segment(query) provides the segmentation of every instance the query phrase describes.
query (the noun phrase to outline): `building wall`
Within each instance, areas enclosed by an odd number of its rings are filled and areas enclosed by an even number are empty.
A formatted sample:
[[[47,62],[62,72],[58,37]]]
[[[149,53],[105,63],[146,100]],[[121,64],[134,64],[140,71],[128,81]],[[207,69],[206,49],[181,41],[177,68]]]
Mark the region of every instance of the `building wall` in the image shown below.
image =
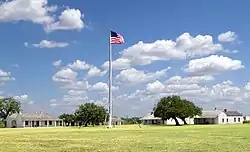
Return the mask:
[[[174,119],[170,118],[169,120],[165,121],[164,120],[164,124],[171,125],[175,125],[176,123]],[[187,123],[188,124],[194,124],[194,118],[187,118],[185,119]],[[179,124],[183,125],[184,124],[184,120],[183,122],[180,118],[177,118],[177,119],[179,123]]]
[[[145,125],[160,124],[163,124],[162,120],[142,120],[142,123]]]
[[[228,124],[226,123],[227,119],[227,115],[223,112],[221,112],[218,116],[217,120],[217,124]]]
[[[43,121],[37,120],[24,120],[22,121],[24,126],[26,127],[55,127],[56,121],[51,121],[51,125],[50,122],[50,120],[41,120]],[[35,126],[36,125],[36,121],[39,121],[39,126]],[[34,121],[34,126],[32,124],[32,121]],[[47,121],[47,125],[46,123]]]
[[[234,117],[228,116],[226,122],[226,124],[242,124],[244,120],[243,116],[239,117],[240,116],[236,116]]]
[[[158,124],[175,125],[176,125],[176,124],[175,120],[171,118],[172,119],[165,120],[164,122],[161,120],[143,120],[143,122],[141,122],[145,125]],[[185,119],[187,123],[188,124],[194,124],[194,119],[192,118],[187,118]],[[179,123],[179,124],[183,125],[184,123],[181,119],[177,118],[177,119]]]
[[[14,127],[12,125],[12,121],[15,120],[16,122],[16,127],[19,128],[23,127],[23,123],[21,119],[21,116],[20,115],[16,115],[18,116],[14,118],[10,117],[8,117],[6,118],[7,122],[6,120],[7,126],[5,127],[10,128]]]
[[[245,115],[244,120],[250,120],[250,116],[246,116]]]

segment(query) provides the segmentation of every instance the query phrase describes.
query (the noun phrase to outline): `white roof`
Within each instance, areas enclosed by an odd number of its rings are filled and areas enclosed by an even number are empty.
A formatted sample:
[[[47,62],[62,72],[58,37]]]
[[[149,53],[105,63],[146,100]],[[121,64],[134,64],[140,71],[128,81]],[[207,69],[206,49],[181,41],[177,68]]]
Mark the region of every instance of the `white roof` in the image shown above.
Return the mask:
[[[216,111],[218,110],[214,111],[202,111],[202,115],[198,118],[215,118],[219,116],[220,113],[221,115],[222,111]]]
[[[156,117],[154,117],[154,115],[150,113],[146,115],[139,120],[160,120],[162,118]]]

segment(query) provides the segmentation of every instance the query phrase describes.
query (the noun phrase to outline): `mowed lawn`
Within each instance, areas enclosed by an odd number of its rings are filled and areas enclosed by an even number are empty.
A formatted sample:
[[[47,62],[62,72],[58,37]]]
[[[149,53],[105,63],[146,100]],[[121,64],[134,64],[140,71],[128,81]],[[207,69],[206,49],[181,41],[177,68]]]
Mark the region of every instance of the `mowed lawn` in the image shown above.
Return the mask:
[[[0,152],[93,152],[97,151],[110,152],[250,152],[250,125],[221,125],[187,126],[181,126],[177,127],[173,126],[143,126],[140,128],[135,125],[132,126],[121,126],[110,129],[102,127],[76,128],[31,128],[9,129],[0,129]]]

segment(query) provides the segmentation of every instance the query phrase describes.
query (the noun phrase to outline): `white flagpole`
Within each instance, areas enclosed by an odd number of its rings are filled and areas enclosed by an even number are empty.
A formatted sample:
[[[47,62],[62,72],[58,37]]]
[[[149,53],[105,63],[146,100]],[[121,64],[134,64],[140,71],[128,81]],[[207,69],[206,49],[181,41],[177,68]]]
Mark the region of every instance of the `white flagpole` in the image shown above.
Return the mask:
[[[109,40],[109,123],[108,127],[111,128],[112,126],[112,110],[113,112],[112,107],[112,46],[110,38],[111,38],[111,34],[110,33]]]

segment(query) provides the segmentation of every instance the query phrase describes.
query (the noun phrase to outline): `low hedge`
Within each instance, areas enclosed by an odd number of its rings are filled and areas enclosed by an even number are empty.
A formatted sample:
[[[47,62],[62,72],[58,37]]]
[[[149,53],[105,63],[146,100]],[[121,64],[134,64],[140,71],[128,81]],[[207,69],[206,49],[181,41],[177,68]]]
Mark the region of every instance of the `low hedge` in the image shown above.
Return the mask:
[[[250,124],[250,120],[245,120],[244,119],[243,124]]]
[[[0,128],[5,128],[5,123],[0,121]]]

